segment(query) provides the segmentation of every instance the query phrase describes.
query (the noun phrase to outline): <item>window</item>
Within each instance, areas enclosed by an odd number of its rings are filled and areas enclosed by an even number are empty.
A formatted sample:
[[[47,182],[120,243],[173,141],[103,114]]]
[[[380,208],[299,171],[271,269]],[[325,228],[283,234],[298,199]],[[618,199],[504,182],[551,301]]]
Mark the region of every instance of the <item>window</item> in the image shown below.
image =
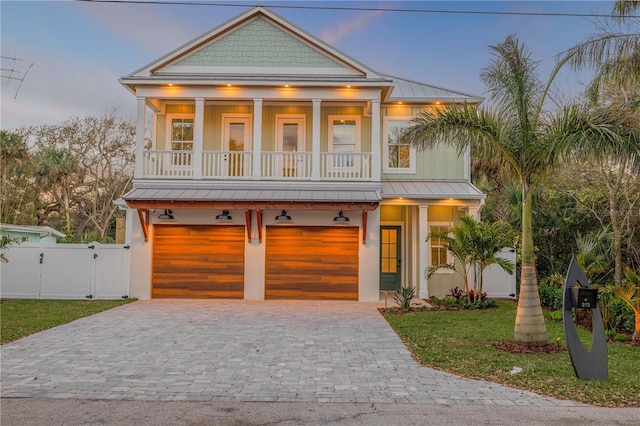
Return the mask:
[[[415,148],[408,143],[399,140],[399,134],[405,129],[411,126],[412,117],[383,117],[384,126],[383,130],[384,140],[384,150],[383,171],[386,173],[415,173],[416,169],[416,157]]]
[[[430,260],[429,265],[432,266],[451,263],[451,257],[449,252],[446,247],[445,242],[440,238],[436,237],[432,237],[429,239],[430,247]],[[436,224],[429,227],[430,233],[447,233],[452,227],[448,224]],[[438,273],[453,273],[453,271],[446,269],[439,269]]]
[[[191,164],[193,146],[194,126],[194,119],[192,114],[167,114],[167,134],[169,137],[169,146],[170,150],[175,152],[172,156],[172,164],[179,166],[186,166]]]
[[[330,115],[328,117],[329,127],[328,131],[329,139],[329,151],[334,153],[331,166],[335,168],[349,168],[354,167],[354,156],[348,154],[359,153],[360,145],[360,116],[338,116]]]

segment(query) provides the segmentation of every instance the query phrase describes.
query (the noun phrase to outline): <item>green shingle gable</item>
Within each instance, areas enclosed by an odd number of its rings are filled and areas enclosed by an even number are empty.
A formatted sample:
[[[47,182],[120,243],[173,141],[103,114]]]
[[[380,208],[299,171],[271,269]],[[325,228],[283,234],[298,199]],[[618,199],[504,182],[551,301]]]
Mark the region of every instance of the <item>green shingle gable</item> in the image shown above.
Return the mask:
[[[175,66],[204,66],[227,67],[264,67],[287,68],[343,68],[343,65],[324,55],[266,20],[260,17],[225,35],[186,57],[174,63]]]

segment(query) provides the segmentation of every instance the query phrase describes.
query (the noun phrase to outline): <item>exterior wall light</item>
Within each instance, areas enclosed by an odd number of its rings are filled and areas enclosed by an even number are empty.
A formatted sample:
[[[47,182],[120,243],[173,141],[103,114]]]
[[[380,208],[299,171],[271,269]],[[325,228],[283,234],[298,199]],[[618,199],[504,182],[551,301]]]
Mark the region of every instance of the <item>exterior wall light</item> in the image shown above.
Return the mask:
[[[216,218],[218,220],[232,220],[232,216],[230,214],[229,210],[224,210],[223,209],[222,214],[217,215]]]
[[[348,217],[344,216],[343,211],[340,211],[338,215],[339,216],[334,217],[333,221],[336,222],[349,222],[350,220]]]
[[[173,220],[174,218],[173,213],[172,215],[172,210],[166,209],[165,208],[164,213],[163,213],[158,216],[159,219],[168,220]]]
[[[291,216],[287,215],[287,212],[284,210],[282,210],[281,214],[276,216],[275,219],[277,221],[289,221],[291,220]]]

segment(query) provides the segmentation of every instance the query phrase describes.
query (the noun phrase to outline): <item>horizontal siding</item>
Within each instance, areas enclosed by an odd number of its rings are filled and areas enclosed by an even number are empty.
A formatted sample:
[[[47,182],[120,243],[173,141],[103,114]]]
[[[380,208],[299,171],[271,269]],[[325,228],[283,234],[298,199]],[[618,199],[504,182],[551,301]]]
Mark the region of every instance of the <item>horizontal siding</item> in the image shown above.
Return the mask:
[[[153,249],[152,294],[153,298],[244,298],[244,226],[155,225],[154,230]]]
[[[287,227],[267,226],[266,247],[265,296],[269,299],[280,298],[305,299],[335,299],[358,300],[359,246],[358,242],[359,228],[355,227]]]

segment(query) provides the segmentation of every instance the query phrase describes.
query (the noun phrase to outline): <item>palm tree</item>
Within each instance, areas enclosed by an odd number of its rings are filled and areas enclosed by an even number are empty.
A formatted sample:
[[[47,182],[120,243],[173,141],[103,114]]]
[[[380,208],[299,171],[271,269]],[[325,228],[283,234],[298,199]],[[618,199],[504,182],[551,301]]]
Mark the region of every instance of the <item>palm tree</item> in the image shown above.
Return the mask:
[[[437,240],[450,252],[453,259],[453,263],[443,263],[430,266],[427,272],[427,277],[429,278],[440,269],[449,269],[459,274],[463,277],[465,284],[465,294],[470,302],[469,272],[472,266],[471,259],[472,251],[471,237],[473,233],[472,227],[476,224],[467,220],[468,216],[464,216],[460,218],[461,223],[444,232],[432,232],[427,236],[427,240]]]
[[[515,36],[509,35],[503,43],[490,47],[493,57],[480,76],[487,86],[493,106],[481,109],[467,104],[461,106],[451,105],[422,112],[403,136],[420,149],[428,149],[441,144],[455,146],[461,154],[470,146],[473,154],[482,160],[493,161],[497,159],[519,185],[522,193],[522,262],[520,291],[513,339],[518,343],[534,346],[547,344],[546,329],[541,309],[537,283],[532,223],[533,194],[552,168],[571,155],[587,155],[605,153],[624,155],[638,153],[640,144],[639,119],[631,110],[604,108],[590,110],[577,105],[565,107],[552,116],[543,110],[549,88],[562,63],[558,65],[544,87],[536,74],[536,62],[530,58],[530,53],[520,44]]]
[[[589,37],[577,45],[565,52],[565,59],[576,69],[590,67],[596,71],[596,76],[591,85],[589,92],[596,98],[602,87],[609,85],[620,87],[637,87],[640,82],[640,20],[633,15],[640,7],[640,0],[616,0],[611,11],[614,18],[613,25],[605,23],[598,34]],[[635,93],[636,100],[639,93]]]
[[[514,242],[513,228],[508,224],[503,222],[495,222],[491,223],[483,222],[476,222],[477,234],[474,239],[472,260],[475,263],[479,278],[479,283],[475,293],[476,298],[483,294],[483,286],[484,282],[483,277],[484,270],[489,266],[495,264],[499,265],[507,274],[512,274],[515,266],[510,260],[504,259],[497,256],[498,252],[505,247],[511,247]]]

